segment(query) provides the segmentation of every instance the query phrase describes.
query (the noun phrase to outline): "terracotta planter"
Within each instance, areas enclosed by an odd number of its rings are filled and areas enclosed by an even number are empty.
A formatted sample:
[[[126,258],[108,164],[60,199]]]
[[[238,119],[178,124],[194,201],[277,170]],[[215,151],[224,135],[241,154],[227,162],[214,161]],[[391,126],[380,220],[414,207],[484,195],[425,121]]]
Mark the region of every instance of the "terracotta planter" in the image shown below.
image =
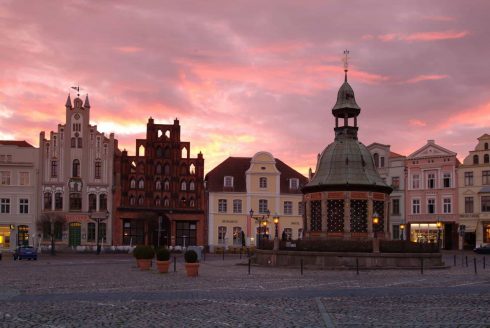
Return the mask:
[[[185,263],[186,273],[187,271],[187,276],[192,277],[197,277],[198,275],[198,273],[199,263]]]
[[[150,259],[138,259],[137,262],[137,264],[141,271],[142,270],[149,270],[151,266],[152,260]]]
[[[170,261],[158,261],[157,259],[156,264],[157,268],[160,273],[168,273],[169,265],[170,265]]]

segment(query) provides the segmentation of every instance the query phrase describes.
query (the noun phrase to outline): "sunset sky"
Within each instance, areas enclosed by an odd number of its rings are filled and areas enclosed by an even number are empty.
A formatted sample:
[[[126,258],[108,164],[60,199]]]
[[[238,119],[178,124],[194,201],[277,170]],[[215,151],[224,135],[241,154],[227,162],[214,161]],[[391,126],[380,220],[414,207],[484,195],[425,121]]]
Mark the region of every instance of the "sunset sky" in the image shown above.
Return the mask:
[[[191,142],[191,156],[203,151],[207,172],[229,156],[251,156],[258,151],[268,151],[306,175],[309,167],[315,168],[317,155],[333,140],[334,117],[330,113],[343,80],[342,51],[350,49],[349,80],[361,108],[359,138],[366,145],[375,142],[390,144],[393,151],[407,156],[433,138],[437,144],[456,152],[461,160],[475,147],[478,137],[490,131],[490,2],[485,0],[421,1],[277,0],[211,1],[44,1],[0,0],[0,139],[26,140],[38,147],[39,132],[57,130],[57,123],[64,123],[66,94],[77,95],[69,87],[80,84],[82,97],[89,93],[91,107],[91,121],[104,133],[114,132],[121,148],[135,153],[135,138],[144,138],[148,117],[153,117],[156,123],[172,123],[176,117],[180,120],[182,140]]]

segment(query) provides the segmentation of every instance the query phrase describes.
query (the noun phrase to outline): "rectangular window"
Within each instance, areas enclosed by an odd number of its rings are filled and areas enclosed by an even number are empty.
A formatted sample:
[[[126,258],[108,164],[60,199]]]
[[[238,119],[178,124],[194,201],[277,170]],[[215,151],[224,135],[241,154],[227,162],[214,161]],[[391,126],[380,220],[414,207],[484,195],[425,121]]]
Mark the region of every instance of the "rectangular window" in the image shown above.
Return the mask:
[[[472,197],[465,197],[465,213],[474,213],[474,198]]]
[[[291,215],[293,214],[292,203],[291,201],[284,201],[284,215]]]
[[[267,188],[267,178],[265,177],[261,177],[259,180],[259,187],[262,189]]]
[[[100,194],[99,197],[99,211],[106,211],[107,209],[107,195],[105,194]]]
[[[412,202],[412,214],[420,214],[420,200],[418,199],[413,199]]]
[[[62,210],[63,206],[63,197],[62,193],[58,192],[56,193],[55,194],[55,210]]]
[[[391,184],[394,190],[398,190],[400,186],[400,178],[398,177],[392,177],[392,181]]]
[[[443,213],[448,214],[452,213],[452,211],[451,198],[444,198],[443,201]]]
[[[302,216],[303,214],[303,202],[298,202],[298,215]]]
[[[58,175],[58,168],[57,161],[51,161],[51,176],[52,178],[56,178]]]
[[[221,244],[225,244],[226,232],[227,228],[224,226],[219,226],[218,229],[218,243]]]
[[[259,213],[264,214],[266,214],[268,211],[268,201],[264,199],[260,199],[259,202]]]
[[[8,171],[0,171],[0,184],[3,185],[10,185],[10,172]]]
[[[71,137],[71,148],[76,148],[76,139],[75,137]]]
[[[20,172],[19,175],[19,184],[22,186],[28,186],[30,184],[29,177],[29,172]]]
[[[89,211],[96,211],[96,206],[97,198],[96,194],[89,194]]]
[[[443,176],[443,184],[444,188],[450,188],[451,186],[451,174],[449,173],[444,173]]]
[[[434,189],[435,187],[435,174],[433,173],[429,173],[427,177],[427,188],[430,189]]]
[[[482,184],[485,185],[489,185],[490,183],[490,171],[482,171]]]
[[[219,199],[218,202],[218,212],[222,213],[226,213],[227,211],[227,200],[225,199]]]
[[[233,177],[231,176],[225,176],[224,179],[224,187],[228,187],[229,188],[233,187]]]
[[[400,199],[393,199],[392,202],[392,214],[395,215],[400,215]]]
[[[284,234],[280,237],[285,237],[285,239],[285,240],[290,241],[292,240],[292,228],[284,228],[283,232]],[[284,241],[284,238],[282,238],[283,239]]]
[[[380,157],[380,167],[383,167],[381,168],[385,167],[385,157]]]
[[[95,164],[95,179],[101,179],[102,167],[102,163],[100,161],[96,161]]]
[[[8,198],[4,198],[0,199],[0,213],[6,213],[4,214],[10,213],[10,199]]]
[[[393,230],[393,240],[399,240],[400,238],[400,232],[399,225],[394,225],[392,226]]]
[[[242,245],[242,231],[241,227],[233,227],[233,245],[240,246]]]
[[[235,199],[234,201],[233,199],[233,213],[242,213],[242,201],[240,200]]]
[[[70,196],[70,210],[73,211],[80,211],[82,207],[82,203],[81,194],[77,193],[71,193]]]
[[[144,220],[135,219],[131,220],[128,219],[123,221],[123,244],[126,245],[130,245],[130,244],[134,245],[145,244],[145,224]],[[95,235],[94,238],[95,240]]]
[[[94,242],[96,237],[95,236],[96,229],[95,227],[95,223],[91,222],[93,223],[88,223],[87,228],[87,242]]]
[[[19,213],[22,214],[28,214],[29,212],[29,200],[27,199],[19,199]]]
[[[297,190],[299,186],[299,179],[295,178],[291,178],[289,181],[289,185],[290,189],[295,190]]]
[[[82,143],[82,138],[77,138],[77,148],[82,148],[83,144]]]
[[[490,196],[482,196],[481,199],[481,211],[484,212],[490,212]]]
[[[427,199],[427,213],[430,214],[434,214],[435,212],[435,199],[431,198]]]
[[[464,175],[464,182],[465,186],[472,186],[473,184],[473,172],[465,172]]]
[[[420,176],[418,174],[414,174],[412,177],[412,189],[419,189],[420,187]]]

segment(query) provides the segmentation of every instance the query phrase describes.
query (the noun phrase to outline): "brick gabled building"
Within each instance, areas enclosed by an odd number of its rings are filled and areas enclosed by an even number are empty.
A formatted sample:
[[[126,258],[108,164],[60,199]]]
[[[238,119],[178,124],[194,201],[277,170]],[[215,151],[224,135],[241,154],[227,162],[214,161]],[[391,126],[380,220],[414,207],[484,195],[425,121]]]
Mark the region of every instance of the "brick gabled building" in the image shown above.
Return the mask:
[[[175,119],[173,124],[155,124],[151,117],[148,121],[146,139],[136,139],[136,156],[129,156],[126,150],[122,151],[121,155],[115,157],[116,203],[113,241],[115,245],[146,244],[175,246],[202,245],[206,243],[205,235],[206,231],[204,188],[204,158],[200,152],[196,158],[190,158],[190,143],[181,141],[179,120]]]

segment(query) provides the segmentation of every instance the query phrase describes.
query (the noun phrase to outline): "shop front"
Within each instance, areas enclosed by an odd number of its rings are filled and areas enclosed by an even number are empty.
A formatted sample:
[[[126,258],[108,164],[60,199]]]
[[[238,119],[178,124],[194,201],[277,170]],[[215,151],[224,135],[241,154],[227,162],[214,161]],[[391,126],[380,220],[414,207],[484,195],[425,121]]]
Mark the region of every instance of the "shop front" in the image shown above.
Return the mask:
[[[457,243],[457,234],[454,223],[450,222],[428,222],[426,223],[413,223],[409,224],[409,228],[408,235],[410,241],[420,243],[430,243],[439,244],[440,248],[447,249],[452,249],[456,247]]]

